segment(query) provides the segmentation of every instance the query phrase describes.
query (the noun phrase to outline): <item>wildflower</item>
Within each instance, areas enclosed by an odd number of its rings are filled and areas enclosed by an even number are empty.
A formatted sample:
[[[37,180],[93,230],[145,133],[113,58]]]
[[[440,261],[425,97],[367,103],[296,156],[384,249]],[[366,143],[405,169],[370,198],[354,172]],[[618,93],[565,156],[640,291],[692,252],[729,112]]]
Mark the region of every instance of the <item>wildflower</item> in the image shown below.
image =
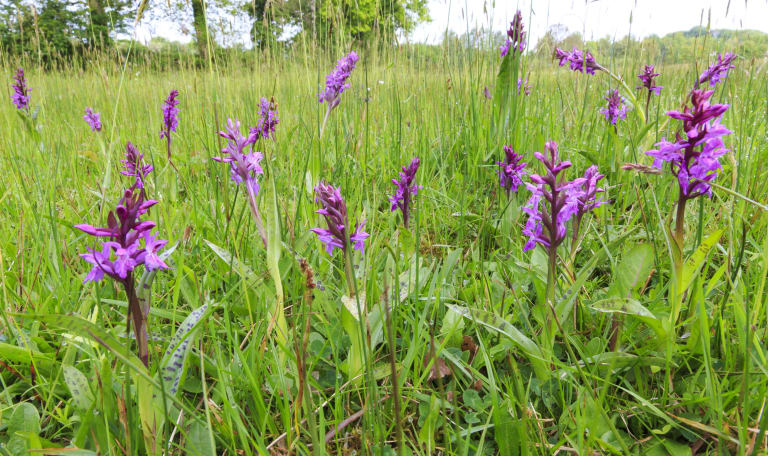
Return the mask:
[[[663,86],[656,86],[654,79],[661,74],[654,72],[654,65],[645,65],[641,74],[638,75],[638,77],[641,81],[643,83],[635,88],[638,89],[645,88],[649,91],[649,97],[651,93],[655,93],[656,95],[660,95],[660,92]]]
[[[574,47],[572,52],[565,51],[559,48],[556,48],[555,53],[555,58],[559,59],[559,66],[563,66],[569,62],[571,70],[594,75],[596,70],[605,71],[607,70],[597,63],[592,55],[589,51],[584,52]]]
[[[729,106],[721,104],[710,105],[709,100],[714,92],[695,89],[690,96],[692,108],[686,106],[682,112],[674,111],[667,112],[668,117],[683,121],[682,134],[677,132],[675,142],[669,142],[664,138],[656,144],[659,148],[645,152],[655,158],[653,166],[661,170],[664,162],[670,163],[671,172],[678,178],[681,199],[686,200],[703,195],[712,196],[711,187],[708,183],[715,179],[720,168],[719,158],[730,150],[724,147],[722,137],[732,132],[720,124],[720,118]]]
[[[257,138],[270,138],[270,135],[274,133],[276,127],[279,121],[277,114],[276,106],[264,97],[262,97],[260,101],[260,119],[256,126],[251,128],[250,132],[252,135],[257,133]]]
[[[606,176],[600,173],[596,165],[592,165],[585,171],[584,178],[581,189],[582,191],[577,195],[579,205],[578,208],[577,217],[581,217],[582,215],[595,209],[607,203],[601,198],[598,199],[597,195],[600,193],[604,193],[605,189],[597,187],[597,182]]]
[[[489,100],[492,99],[492,95],[488,87],[486,86],[485,85],[483,92],[484,97]]]
[[[170,143],[170,132],[176,132],[179,120],[178,115],[179,110],[176,106],[181,102],[177,98],[179,94],[178,90],[173,89],[169,94],[168,98],[164,101],[162,109],[163,115],[163,123],[160,134],[161,138],[167,138]]]
[[[607,107],[601,109],[601,112],[610,123],[615,126],[619,119],[624,120],[626,119],[627,107],[624,105],[625,101],[620,95],[618,90],[614,89],[607,94],[609,95],[603,98],[608,102]]]
[[[521,12],[518,10],[510,23],[510,27],[507,31],[507,40],[500,46],[501,56],[503,59],[512,49],[513,55],[518,51],[522,53],[526,47],[525,35]]]
[[[500,184],[505,190],[508,196],[513,192],[517,193],[518,188],[523,184],[522,177],[527,173],[524,170],[526,163],[521,163],[522,156],[515,153],[511,145],[504,146],[505,158],[505,162],[497,161],[497,165],[500,167],[498,174],[500,180]]]
[[[359,59],[358,55],[353,50],[338,61],[334,71],[327,76],[325,90],[318,95],[320,103],[327,102],[330,110],[337,106],[340,102],[340,96],[342,92],[350,87],[348,79],[356,64]]]
[[[571,162],[567,161],[561,162],[558,157],[557,144],[552,141],[546,143],[545,147],[549,154],[549,158],[538,152],[533,155],[546,166],[547,172],[543,177],[536,174],[529,176],[532,182],[525,185],[532,194],[523,211],[527,213],[529,217],[522,233],[530,237],[523,250],[533,249],[538,242],[550,251],[550,256],[564,240],[567,232],[566,223],[579,211],[579,197],[583,194],[581,188],[584,183],[585,178],[579,178],[572,181],[568,181],[558,176],[562,171],[572,166]]]
[[[179,94],[178,90],[173,89],[169,94],[168,98],[164,101],[162,109],[163,115],[163,124],[161,128],[160,137],[166,139],[167,151],[169,162],[171,158],[171,145],[172,141],[171,136],[171,132],[176,132],[179,121],[178,114],[179,110],[176,106],[180,103],[177,98]]]
[[[87,123],[90,127],[93,132],[101,131],[102,125],[100,117],[100,113],[94,111],[89,107],[85,107],[85,114],[83,118]]]
[[[101,250],[86,248],[87,252],[79,256],[93,266],[83,281],[101,282],[105,275],[123,285],[129,305],[128,315],[132,320],[138,347],[139,358],[147,367],[149,357],[147,319],[149,308],[143,308],[138,297],[133,272],[138,267],[143,265],[149,271],[169,268],[156,253],[167,244],[166,240],[157,240],[150,232],[157,225],[152,221],[142,221],[141,217],[158,201],[145,200],[144,191],[136,191],[138,186],[134,185],[125,191],[122,198],[114,211],[109,212],[106,227],[97,227],[86,224],[79,224],[74,227],[94,237],[108,238],[101,245]]]
[[[23,68],[18,68],[14,78],[15,84],[11,85],[14,91],[12,95],[12,101],[17,108],[21,110],[25,110],[29,108],[29,91]]]
[[[139,153],[135,146],[130,141],[126,145],[126,149],[125,158],[122,162],[124,168],[120,173],[127,176],[132,176],[136,178],[136,187],[140,189],[144,189],[144,178],[153,170],[153,166],[148,164],[143,164],[143,154]]]
[[[228,140],[227,145],[220,151],[225,155],[221,157],[212,157],[215,161],[231,163],[231,179],[238,184],[244,181],[248,189],[254,196],[258,194],[260,188],[257,176],[265,174],[260,164],[263,157],[262,152],[254,151],[248,154],[243,152],[246,147],[254,143],[258,137],[258,132],[252,130],[247,138],[240,133],[240,122],[237,120],[228,119],[227,130],[217,133],[222,137]]]
[[[158,241],[149,233],[157,225],[152,221],[140,221],[140,217],[146,213],[149,208],[158,202],[144,199],[143,192],[135,192],[133,188],[126,190],[122,199],[114,211],[109,211],[107,227],[97,227],[86,224],[75,225],[76,228],[92,236],[109,238],[109,241],[102,242],[102,250],[98,251],[88,248],[88,253],[79,255],[94,266],[86,277],[85,281],[101,281],[105,274],[120,282],[133,279],[128,275],[137,267],[143,264],[148,270],[165,269],[169,267],[155,256],[157,251],[164,246],[167,241]],[[147,264],[148,247],[150,248],[152,257]]]
[[[736,67],[731,63],[736,59],[737,55],[732,53],[725,53],[724,55],[718,54],[718,61],[702,73],[697,81],[696,88],[700,85],[708,81],[711,87],[715,87],[722,79],[726,77],[729,71]]]
[[[265,174],[260,164],[263,157],[262,153],[251,149],[251,153],[244,153],[245,148],[255,143],[262,131],[257,128],[252,128],[247,137],[243,136],[240,131],[240,121],[228,119],[227,130],[218,132],[220,136],[227,139],[227,146],[220,151],[225,155],[221,157],[211,157],[214,161],[230,163],[231,169],[231,179],[237,184],[245,182],[249,200],[249,204],[256,226],[265,248],[267,247],[267,233],[257,205],[256,197],[260,188],[257,176]]]
[[[349,225],[346,204],[340,193],[340,188],[335,188],[331,185],[321,181],[314,189],[316,196],[315,201],[320,203],[321,209],[315,211],[324,216],[329,229],[315,228],[311,229],[325,245],[329,255],[333,254],[333,249],[338,248],[345,252],[349,244],[353,244],[354,248],[363,252],[365,239],[369,237],[368,233],[364,232],[365,220],[361,223],[356,225],[354,232],[350,234],[347,241],[347,229]]]
[[[418,190],[424,188],[414,183],[415,176],[420,164],[420,158],[414,157],[409,166],[402,166],[402,172],[399,173],[400,179],[392,179],[393,184],[397,186],[396,192],[389,199],[392,204],[391,211],[395,211],[399,207],[403,216],[403,224],[407,229],[409,219],[411,198],[418,193]]]
[[[517,92],[519,96],[521,93],[521,86],[522,86],[525,96],[529,96],[530,95],[531,87],[528,83],[527,79],[523,82],[522,78],[519,78],[517,82]]]

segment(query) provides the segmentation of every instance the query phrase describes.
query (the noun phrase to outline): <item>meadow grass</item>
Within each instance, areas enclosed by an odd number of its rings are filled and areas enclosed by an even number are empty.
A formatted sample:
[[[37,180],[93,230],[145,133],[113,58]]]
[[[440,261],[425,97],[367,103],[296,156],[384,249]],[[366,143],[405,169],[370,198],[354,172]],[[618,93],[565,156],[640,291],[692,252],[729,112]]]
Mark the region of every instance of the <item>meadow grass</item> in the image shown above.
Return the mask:
[[[0,266],[3,304],[0,337],[0,454],[150,454],[550,454],[557,451],[584,454],[760,454],[766,449],[768,366],[765,350],[768,258],[766,169],[768,90],[764,61],[740,60],[713,98],[731,106],[721,122],[733,131],[713,199],[700,198],[689,204],[684,254],[692,268],[680,319],[671,323],[672,254],[667,231],[678,193],[674,177],[621,170],[624,163],[652,163],[644,152],[679,128],[663,114],[682,106],[712,47],[710,42],[699,61],[678,66],[646,61],[642,50],[619,62],[596,56],[633,86],[642,64],[656,63],[665,89],[651,100],[647,128],[634,111],[614,130],[599,113],[605,92],[616,84],[605,75],[581,76],[543,60],[525,60],[522,69],[532,87],[530,96],[514,97],[513,116],[504,127],[482,89],[496,85],[497,53],[447,49],[437,62],[405,49],[383,53],[362,51],[349,88],[320,136],[325,107],[316,97],[337,56],[255,62],[252,66],[222,62],[210,69],[157,72],[146,66],[94,65],[90,70],[27,71],[37,118],[30,129],[9,102],[1,104]],[[175,248],[154,282],[149,322],[150,364],[144,371],[125,332],[126,295],[110,282],[82,284],[89,266],[77,256],[95,241],[72,227],[79,222],[101,226],[131,180],[119,174],[126,141],[132,141],[155,168],[147,183],[148,196],[161,202],[150,211],[160,236]],[[508,198],[499,186],[495,162],[503,157],[502,146],[510,143],[535,172],[543,171],[532,155],[549,140],[556,141],[574,179],[593,163],[604,173],[607,203],[585,219],[579,249],[562,249],[556,295],[559,328],[552,344],[543,333],[546,259],[542,249],[523,252],[525,188]],[[275,97],[280,120],[274,140],[262,141],[265,175],[258,203],[279,243],[278,281],[270,271],[270,260],[251,219],[244,189],[230,181],[228,166],[212,161],[224,144],[216,134],[230,117],[254,126],[261,97]],[[349,376],[351,334],[344,307],[345,275],[342,255],[329,256],[308,228],[322,226],[311,189],[322,179],[341,187],[352,220],[365,220],[369,237],[364,255],[354,252],[356,301],[370,318],[351,323],[364,335],[362,373]],[[164,389],[158,365],[176,330],[194,309],[208,306],[192,332],[178,395]],[[410,231],[387,200],[400,167],[417,155],[422,160]],[[171,89],[179,90],[181,115],[170,167],[160,137],[161,103]],[[94,135],[81,117],[86,105],[102,113],[104,131]],[[270,324],[280,281],[287,324],[282,330]],[[7,62],[3,75],[9,81],[14,67]]]

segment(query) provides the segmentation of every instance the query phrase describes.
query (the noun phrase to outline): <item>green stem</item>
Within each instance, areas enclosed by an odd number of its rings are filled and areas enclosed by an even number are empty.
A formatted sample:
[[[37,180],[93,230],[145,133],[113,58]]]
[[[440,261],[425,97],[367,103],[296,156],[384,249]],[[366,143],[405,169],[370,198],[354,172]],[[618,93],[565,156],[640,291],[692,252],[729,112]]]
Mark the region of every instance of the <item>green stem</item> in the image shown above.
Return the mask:
[[[254,218],[255,223],[265,249],[268,247],[266,230],[265,229],[263,220],[259,211],[255,196],[255,195],[249,187],[247,191],[249,199],[249,205]]]
[[[684,265],[683,250],[684,252],[684,239],[685,233],[684,226],[685,210],[687,202],[687,198],[681,188],[678,201],[675,224],[675,230],[673,234],[673,240],[675,247],[673,254],[673,264],[675,276],[675,288],[672,306],[672,312],[670,318],[670,322],[673,328],[676,323],[680,313],[682,305],[683,295],[685,291],[682,278]]]

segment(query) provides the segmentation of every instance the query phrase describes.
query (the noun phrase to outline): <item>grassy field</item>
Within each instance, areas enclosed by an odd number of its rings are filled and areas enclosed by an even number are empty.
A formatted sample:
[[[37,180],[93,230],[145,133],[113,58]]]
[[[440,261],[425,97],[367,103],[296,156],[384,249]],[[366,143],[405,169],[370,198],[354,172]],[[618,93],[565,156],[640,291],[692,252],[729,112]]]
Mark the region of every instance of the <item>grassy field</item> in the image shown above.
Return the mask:
[[[768,84],[764,61],[739,60],[709,101],[731,105],[721,123],[731,130],[713,196],[688,201],[682,253],[674,230],[678,185],[666,166],[662,175],[621,169],[627,163],[652,164],[646,152],[664,136],[672,140],[681,124],[664,113],[682,108],[700,71],[712,62],[717,43],[707,43],[698,61],[676,66],[646,61],[641,49],[624,61],[595,57],[634,88],[643,64],[656,64],[664,90],[652,99],[644,122],[645,96],[615,128],[599,113],[607,90],[619,87],[607,74],[583,75],[542,60],[507,60],[520,68],[497,79],[501,62],[496,52],[445,52],[438,63],[403,49],[385,54],[363,51],[340,102],[322,129],[326,106],[316,99],[338,55],[159,73],[142,66],[123,68],[106,64],[89,69],[44,73],[27,64],[33,120],[10,104],[10,87],[0,106],[0,215],[0,309],[0,454],[296,454],[765,454],[768,419],[767,297],[768,245],[766,208]],[[91,266],[77,256],[98,242],[72,226],[83,223],[102,227],[133,179],[119,173],[128,140],[155,166],[144,185],[147,196],[160,202],[147,214],[170,253],[151,286],[148,368],[138,359],[133,331],[126,333],[128,303],[123,287],[111,280],[82,284]],[[578,243],[570,243],[572,224],[551,270],[546,248],[524,251],[526,187],[507,197],[496,174],[507,144],[524,157],[529,174],[546,172],[533,153],[544,152],[545,141],[556,141],[571,180],[594,163],[604,175],[605,204],[583,218]],[[231,117],[255,126],[261,96],[276,100],[280,121],[273,139],[258,141],[264,173],[256,202],[270,238],[265,249],[251,214],[245,186],[232,183],[227,164],[213,161],[227,141],[217,135]],[[328,253],[309,228],[326,227],[311,189],[322,179],[341,188],[351,223],[366,219],[366,250]],[[387,201],[399,171],[416,156],[421,160],[409,229]],[[172,167],[161,135],[162,103],[172,88],[180,91],[180,122],[172,144]],[[86,105],[102,113],[103,131],[93,134],[81,116]],[[504,87],[524,73],[533,89],[526,97]],[[183,368],[170,366],[166,350],[177,353]],[[2,74],[9,85],[16,66],[8,62]]]

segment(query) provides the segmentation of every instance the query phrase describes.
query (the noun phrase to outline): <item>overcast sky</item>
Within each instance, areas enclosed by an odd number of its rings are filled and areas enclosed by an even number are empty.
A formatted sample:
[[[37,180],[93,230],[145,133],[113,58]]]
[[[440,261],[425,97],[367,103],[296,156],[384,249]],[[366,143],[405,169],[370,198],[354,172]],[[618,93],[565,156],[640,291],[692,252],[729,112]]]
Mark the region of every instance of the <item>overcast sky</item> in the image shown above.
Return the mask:
[[[491,27],[495,30],[505,30],[518,7],[522,11],[531,44],[544,34],[550,25],[562,24],[572,31],[582,32],[587,39],[607,37],[616,38],[624,36],[631,30],[632,35],[642,37],[654,34],[662,36],[668,33],[689,29],[700,24],[705,26],[711,17],[711,28],[754,29],[768,32],[768,0],[518,0],[428,0],[432,22],[418,26],[412,37],[412,41],[429,42],[439,42],[447,27],[459,34],[475,26]]]
[[[624,37],[630,31],[635,36],[643,37],[653,34],[662,36],[668,33],[689,29],[700,24],[705,25],[711,17],[711,28],[752,29],[768,32],[768,0],[429,0],[429,8],[432,21],[418,26],[411,36],[412,41],[435,43],[440,41],[447,27],[460,34],[476,26],[502,31],[506,29],[517,8],[522,11],[530,45],[534,45],[551,24],[564,24],[569,30],[582,32],[587,39],[607,37],[614,38]],[[155,36],[186,42],[192,39],[191,35],[182,33],[178,24],[161,22],[150,23],[144,22],[137,31],[137,38],[144,43]],[[235,24],[236,31],[229,37],[232,42],[248,42],[248,24]]]

